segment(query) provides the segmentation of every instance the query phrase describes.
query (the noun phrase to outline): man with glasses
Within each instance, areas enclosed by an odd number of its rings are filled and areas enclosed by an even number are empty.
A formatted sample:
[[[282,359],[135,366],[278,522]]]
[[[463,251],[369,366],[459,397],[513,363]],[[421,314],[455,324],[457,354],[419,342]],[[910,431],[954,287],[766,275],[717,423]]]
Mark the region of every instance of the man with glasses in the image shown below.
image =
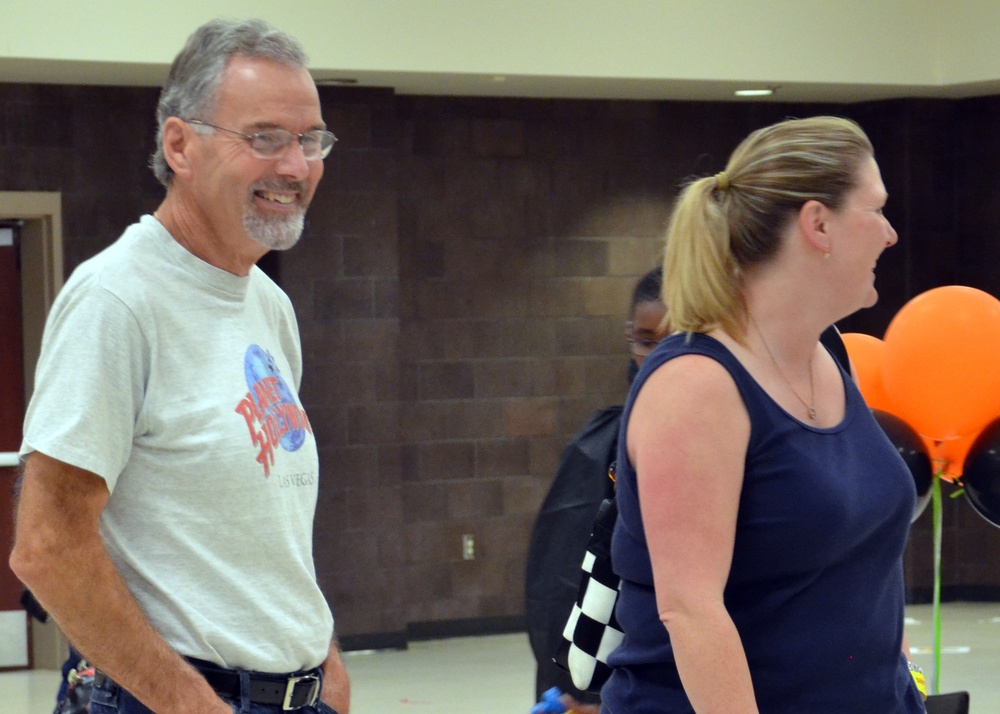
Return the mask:
[[[303,360],[291,301],[255,264],[266,252],[294,246],[335,138],[324,123],[300,43],[260,21],[211,22],[195,31],[175,61],[158,103],[158,144],[151,164],[167,195],[157,211],[129,227],[117,242],[74,270],[49,315],[21,452],[25,462],[11,566],[97,670],[91,712],[227,714],[290,711],[348,714],[349,682],[334,639],[332,615],[316,580],[312,556],[312,524],[317,495],[318,453],[309,420],[297,396]]]

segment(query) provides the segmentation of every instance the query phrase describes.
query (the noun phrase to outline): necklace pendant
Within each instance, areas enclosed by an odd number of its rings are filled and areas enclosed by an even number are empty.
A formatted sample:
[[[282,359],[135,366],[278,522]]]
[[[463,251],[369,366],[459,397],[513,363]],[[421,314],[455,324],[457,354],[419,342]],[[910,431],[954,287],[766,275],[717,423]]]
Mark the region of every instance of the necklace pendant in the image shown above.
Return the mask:
[[[815,408],[816,407],[809,406],[808,409],[808,416],[810,420],[816,420],[817,416],[817,412]]]

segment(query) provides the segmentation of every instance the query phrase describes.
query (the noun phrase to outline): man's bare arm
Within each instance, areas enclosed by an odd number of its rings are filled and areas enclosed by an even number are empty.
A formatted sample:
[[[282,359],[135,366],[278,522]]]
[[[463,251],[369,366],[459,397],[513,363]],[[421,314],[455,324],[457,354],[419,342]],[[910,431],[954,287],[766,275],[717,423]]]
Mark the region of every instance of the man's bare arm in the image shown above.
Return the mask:
[[[114,566],[99,536],[98,519],[111,497],[103,478],[35,451],[25,465],[16,514],[15,541],[9,565],[63,630],[72,643],[95,665],[151,709],[162,714],[231,714],[231,708],[217,696],[201,675],[173,651],[149,623]]]

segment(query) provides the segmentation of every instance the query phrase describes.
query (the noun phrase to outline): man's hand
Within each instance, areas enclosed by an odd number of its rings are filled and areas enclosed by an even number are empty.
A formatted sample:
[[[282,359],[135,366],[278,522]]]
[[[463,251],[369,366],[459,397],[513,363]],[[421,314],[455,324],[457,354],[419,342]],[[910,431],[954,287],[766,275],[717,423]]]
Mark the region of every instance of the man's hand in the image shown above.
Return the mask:
[[[321,700],[330,706],[339,714],[349,714],[350,696],[350,684],[347,672],[340,654],[338,643],[335,636],[329,648],[328,656],[322,667],[324,676],[323,688],[321,694]]]

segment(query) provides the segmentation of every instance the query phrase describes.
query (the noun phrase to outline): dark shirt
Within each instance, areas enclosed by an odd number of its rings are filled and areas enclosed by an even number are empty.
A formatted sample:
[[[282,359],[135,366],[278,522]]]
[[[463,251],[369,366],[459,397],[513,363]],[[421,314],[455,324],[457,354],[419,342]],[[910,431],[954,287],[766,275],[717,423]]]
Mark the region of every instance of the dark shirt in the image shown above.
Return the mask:
[[[908,673],[901,647],[904,600],[902,558],[915,501],[915,490],[908,469],[871,414],[850,377],[842,371],[847,409],[840,425],[819,429],[794,418],[777,405],[721,343],[703,335],[669,337],[646,359],[625,406],[620,433],[624,435],[635,395],[651,373],[669,359],[688,353],[707,354],[731,373],[750,416],[751,429],[736,528],[733,558],[724,598],[746,653],[761,714],[861,714],[922,714],[923,705]],[[619,445],[617,495],[619,513],[612,553],[616,571],[624,579],[616,613],[626,638],[610,659],[614,672],[602,693],[606,710],[615,714],[693,712],[678,678],[668,633],[658,617],[650,560],[639,507],[636,479],[622,441]]]
[[[622,406],[613,406],[597,411],[563,451],[555,478],[543,503],[531,534],[526,566],[525,607],[529,639],[537,663],[536,678],[536,696],[539,700],[543,693],[553,686],[573,695],[580,701],[595,702],[600,699],[596,695],[580,691],[573,684],[569,673],[554,663],[553,659],[580,585],[581,565],[597,511],[602,501],[613,494],[613,483],[607,473],[617,451],[618,428]]]

